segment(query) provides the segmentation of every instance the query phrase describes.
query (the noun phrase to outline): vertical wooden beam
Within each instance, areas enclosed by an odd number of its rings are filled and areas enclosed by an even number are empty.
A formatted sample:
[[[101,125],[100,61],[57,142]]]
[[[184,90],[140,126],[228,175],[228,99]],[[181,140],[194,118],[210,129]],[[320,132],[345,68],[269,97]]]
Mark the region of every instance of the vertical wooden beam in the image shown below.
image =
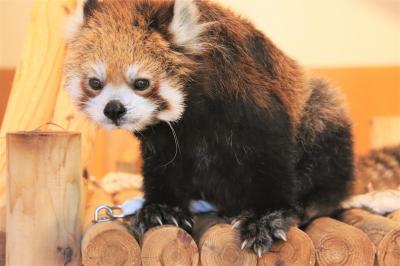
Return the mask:
[[[8,168],[7,191],[6,265],[80,265],[81,215],[81,187],[80,144],[80,135],[76,133],[60,132],[22,132],[7,135],[7,154]]]
[[[0,235],[5,233],[5,180],[6,176],[5,161],[6,146],[4,137],[7,132],[13,132],[23,130],[32,130],[47,122],[51,121],[58,91],[61,81],[63,72],[62,68],[65,51],[65,44],[63,40],[63,33],[66,16],[75,8],[76,0],[68,0],[48,1],[36,0],[33,6],[33,10],[26,40],[22,50],[20,62],[17,69],[12,90],[9,99],[6,111],[0,131]]]

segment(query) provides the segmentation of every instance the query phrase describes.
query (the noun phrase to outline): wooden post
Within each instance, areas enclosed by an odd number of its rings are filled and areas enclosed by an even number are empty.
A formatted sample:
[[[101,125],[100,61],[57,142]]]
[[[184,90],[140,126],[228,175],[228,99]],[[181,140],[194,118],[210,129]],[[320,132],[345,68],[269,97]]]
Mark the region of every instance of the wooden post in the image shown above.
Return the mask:
[[[370,239],[375,245],[377,249],[377,260],[380,262],[386,262],[389,264],[378,264],[381,265],[395,265],[388,262],[400,261],[400,253],[397,251],[400,250],[400,223],[385,217],[373,214],[363,210],[357,209],[353,209],[345,212],[341,215],[341,220],[358,228],[368,235]]]
[[[315,263],[315,251],[314,246],[310,238],[302,231],[297,228],[293,227],[288,232],[288,242],[281,242],[273,245],[272,250],[258,259],[258,266],[279,265],[292,265],[313,266]]]
[[[313,242],[316,252],[316,265],[359,265],[372,266],[374,262],[375,252],[375,248],[373,244],[365,234],[360,230],[354,227],[330,218],[318,218],[308,226],[306,232]]]
[[[141,257],[143,266],[160,266],[164,265],[189,266],[198,266],[199,256],[196,244],[190,235],[183,230],[175,226],[165,225],[166,226],[155,227],[146,232],[142,240],[142,250]]]
[[[80,265],[80,252],[79,245],[81,237],[81,177],[80,154],[80,135],[76,133],[60,132],[22,132],[18,133],[7,134],[7,154],[8,168],[7,191],[7,223],[6,264],[11,266],[18,265]]]
[[[232,228],[232,225],[228,224],[216,224],[208,229],[201,237],[199,241],[200,261],[202,266],[209,266],[218,265],[222,266],[235,265],[257,265],[257,257],[255,253],[247,249],[241,250],[240,236],[238,231]]]
[[[53,114],[56,98],[62,77],[63,69],[63,62],[65,51],[65,44],[63,40],[63,30],[65,26],[65,20],[69,12],[73,10],[75,5],[76,0],[67,0],[49,1],[35,0],[26,40],[21,53],[20,62],[17,69],[0,132],[0,237],[5,233],[5,209],[6,147],[4,137],[6,133],[24,130],[33,130],[45,123],[50,122]]]
[[[116,266],[140,266],[141,261],[140,256],[140,247],[136,240],[129,232],[125,225],[116,221],[110,222],[103,222],[92,225],[85,233],[82,242],[82,264],[85,266],[95,266],[99,265]]]

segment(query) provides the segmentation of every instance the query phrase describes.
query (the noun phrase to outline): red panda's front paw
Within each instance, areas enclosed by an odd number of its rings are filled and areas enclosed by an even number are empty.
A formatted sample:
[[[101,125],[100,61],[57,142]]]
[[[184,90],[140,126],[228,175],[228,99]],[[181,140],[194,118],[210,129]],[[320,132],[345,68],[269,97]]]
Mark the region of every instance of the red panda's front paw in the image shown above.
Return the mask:
[[[143,207],[132,219],[132,225],[140,229],[141,233],[145,232],[149,229],[156,226],[167,225],[174,225],[182,228],[190,233],[193,226],[193,221],[191,217],[189,212],[184,210],[179,207],[174,207],[163,204],[148,204]]]
[[[287,235],[290,225],[289,219],[285,218],[282,211],[272,211],[274,212],[269,212],[263,215],[256,215],[252,213],[246,213],[236,218],[232,222],[234,228],[240,231],[242,243],[242,248],[251,248],[260,258],[265,253],[269,251],[274,243],[282,240],[287,241]]]

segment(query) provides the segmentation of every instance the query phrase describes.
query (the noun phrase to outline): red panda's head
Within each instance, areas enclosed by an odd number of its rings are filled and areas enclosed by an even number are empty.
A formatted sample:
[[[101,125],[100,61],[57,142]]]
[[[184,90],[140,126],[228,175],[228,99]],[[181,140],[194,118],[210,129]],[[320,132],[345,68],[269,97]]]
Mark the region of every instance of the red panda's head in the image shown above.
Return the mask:
[[[160,121],[172,122],[180,119],[185,107],[185,93],[182,87],[190,72],[192,62],[187,55],[198,53],[202,47],[200,37],[205,25],[199,22],[199,12],[194,0],[163,1],[159,0],[86,0],[77,10],[71,20],[69,27],[68,51],[65,69],[66,79],[66,86],[73,100],[79,108],[97,123],[107,128],[121,128],[131,131],[139,131]]]

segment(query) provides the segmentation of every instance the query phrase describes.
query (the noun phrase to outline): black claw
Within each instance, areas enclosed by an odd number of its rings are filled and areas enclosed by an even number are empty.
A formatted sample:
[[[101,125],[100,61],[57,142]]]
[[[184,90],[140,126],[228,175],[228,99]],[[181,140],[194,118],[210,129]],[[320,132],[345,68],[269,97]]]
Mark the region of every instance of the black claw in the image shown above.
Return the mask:
[[[239,217],[234,220],[234,228],[240,231],[242,241],[241,248],[249,248],[253,250],[259,257],[270,250],[274,242],[281,240],[286,240],[286,234],[288,230],[290,225],[287,218],[285,218],[281,211],[274,211],[261,216],[247,213]]]
[[[149,229],[156,226],[162,225],[169,224],[181,227],[190,233],[193,224],[187,221],[192,221],[188,211],[187,212],[178,207],[171,207],[167,205],[157,204],[150,204],[145,206],[133,217],[132,216],[131,224],[139,229],[143,233]]]

